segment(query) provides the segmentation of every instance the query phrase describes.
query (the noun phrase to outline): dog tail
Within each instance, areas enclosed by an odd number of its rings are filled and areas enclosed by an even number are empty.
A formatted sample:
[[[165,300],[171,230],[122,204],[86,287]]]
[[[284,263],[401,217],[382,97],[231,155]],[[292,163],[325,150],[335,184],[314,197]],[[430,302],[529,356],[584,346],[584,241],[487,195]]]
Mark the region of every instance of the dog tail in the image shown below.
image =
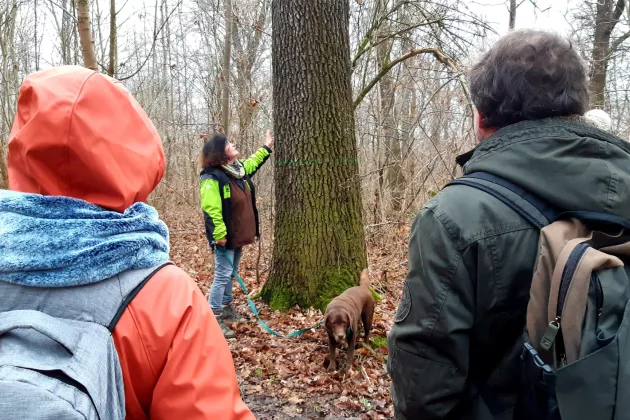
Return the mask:
[[[367,268],[363,270],[360,277],[360,286],[363,286],[369,288],[371,284],[370,282],[368,270]]]

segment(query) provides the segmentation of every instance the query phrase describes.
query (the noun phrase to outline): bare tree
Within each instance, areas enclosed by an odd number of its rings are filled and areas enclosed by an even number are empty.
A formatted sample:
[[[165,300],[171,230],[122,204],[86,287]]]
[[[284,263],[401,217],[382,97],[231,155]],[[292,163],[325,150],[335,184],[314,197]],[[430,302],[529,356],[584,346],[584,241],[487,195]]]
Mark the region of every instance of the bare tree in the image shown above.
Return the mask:
[[[392,71],[385,72],[391,61],[391,51],[393,47],[393,40],[390,29],[389,21],[384,21],[376,38],[377,45],[376,52],[379,74],[384,73],[383,77],[379,81],[381,132],[385,146],[385,159],[383,165],[386,169],[385,175],[386,187],[392,191],[392,210],[397,213],[401,210],[404,191],[404,177],[402,171],[402,159],[399,134],[395,116],[396,81]],[[378,14],[387,12],[387,0],[381,0],[374,12]],[[379,178],[379,185],[383,186],[383,179]],[[378,198],[382,197],[383,192],[381,188]]]
[[[0,188],[8,188],[7,153],[7,144],[8,136],[15,110],[15,93],[18,83],[17,77],[18,61],[14,45],[17,14],[19,6],[17,0],[12,0],[2,4],[0,2],[0,49],[1,57],[0,86],[2,94],[0,100]]]
[[[78,19],[77,17],[79,35],[83,56],[84,66],[92,70],[96,71],[98,70],[96,58],[94,50],[94,46],[90,24],[89,4],[89,0],[75,0],[75,6],[76,4]]]
[[[225,0],[225,22],[226,28],[222,78],[223,87],[222,100],[222,124],[224,132],[228,135],[229,129],[229,118],[230,90],[229,85],[231,65],[232,24],[233,26],[232,9],[232,0]]]
[[[239,133],[238,137],[241,143],[253,147],[251,135],[251,127],[255,113],[259,108],[259,104],[262,100],[261,96],[254,91],[252,80],[254,67],[265,45],[262,43],[264,30],[267,20],[270,0],[261,0],[255,13],[253,23],[249,24],[247,13],[241,9],[238,14],[234,14],[233,25],[234,61],[236,65],[236,76],[234,82],[236,86],[237,96],[238,125]]]
[[[608,66],[612,55],[616,53],[620,47],[630,36],[630,31],[627,32],[613,39],[613,31],[620,21],[626,6],[626,0],[598,0],[596,4],[594,34],[593,35],[590,80],[590,85],[591,103],[593,107],[603,108],[606,101],[606,85]]]
[[[116,9],[116,4],[115,0],[110,0],[110,23],[109,46],[109,58],[108,75],[112,77],[116,76],[117,60],[117,31],[116,18],[117,14]]]

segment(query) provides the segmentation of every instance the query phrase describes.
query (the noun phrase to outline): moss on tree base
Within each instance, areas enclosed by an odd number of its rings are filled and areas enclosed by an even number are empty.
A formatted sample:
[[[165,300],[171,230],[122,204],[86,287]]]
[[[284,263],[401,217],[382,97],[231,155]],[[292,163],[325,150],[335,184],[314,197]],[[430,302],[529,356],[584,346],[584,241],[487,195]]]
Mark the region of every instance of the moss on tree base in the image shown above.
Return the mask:
[[[348,269],[335,267],[319,270],[319,272],[314,274],[312,279],[308,279],[307,286],[298,288],[289,286],[285,282],[277,281],[271,286],[272,282],[268,282],[262,289],[261,296],[270,306],[271,310],[287,310],[291,308],[296,304],[303,309],[312,307],[324,311],[331,300],[349,288],[358,285],[359,273]]]

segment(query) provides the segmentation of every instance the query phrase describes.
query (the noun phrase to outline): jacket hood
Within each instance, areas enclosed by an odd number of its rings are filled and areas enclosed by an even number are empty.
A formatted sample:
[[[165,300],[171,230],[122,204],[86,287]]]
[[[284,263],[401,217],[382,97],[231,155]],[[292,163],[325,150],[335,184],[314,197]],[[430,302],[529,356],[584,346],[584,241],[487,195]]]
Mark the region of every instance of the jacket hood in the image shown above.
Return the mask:
[[[501,129],[480,143],[464,166],[464,173],[483,171],[502,177],[537,195],[559,210],[564,211],[593,211],[611,214],[630,219],[630,145],[617,137],[595,127],[580,117],[570,117],[521,122]]]
[[[164,174],[165,158],[159,134],[143,109],[121,83],[105,75],[77,66],[64,66],[33,73],[25,79],[20,89],[17,111],[8,143],[8,163],[9,189],[16,191],[52,196],[64,196],[80,199],[117,212],[122,212],[136,202],[145,202]]]

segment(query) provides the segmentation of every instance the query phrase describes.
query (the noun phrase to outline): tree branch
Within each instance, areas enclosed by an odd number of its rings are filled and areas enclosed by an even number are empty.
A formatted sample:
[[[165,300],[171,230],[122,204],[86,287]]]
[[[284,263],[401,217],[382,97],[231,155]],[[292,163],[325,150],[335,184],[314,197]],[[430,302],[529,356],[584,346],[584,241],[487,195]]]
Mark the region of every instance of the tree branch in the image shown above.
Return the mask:
[[[613,14],[613,19],[611,20],[615,23],[612,24],[613,28],[614,26],[620,19],[622,15],[624,9],[625,3],[626,0],[618,0],[615,7]]]
[[[461,74],[457,66],[454,61],[439,49],[435,48],[425,48],[421,49],[415,49],[400,57],[384,65],[381,70],[367,86],[362,90],[354,101],[353,106],[355,110],[365,97],[383,77],[397,65],[406,60],[421,54],[432,54],[439,62]],[[460,82],[465,94],[470,102],[470,96],[468,88],[464,80],[460,77]]]
[[[372,43],[368,45],[363,45],[359,55],[359,51],[353,60],[352,68],[355,68],[360,57],[382,43],[394,38],[398,37],[413,30],[421,27],[439,24],[443,24],[445,19],[440,18],[429,21],[427,21],[412,25],[404,28],[387,36],[379,37],[377,42]]]
[[[373,46],[368,47],[369,44],[374,34],[379,28],[383,22],[389,18],[389,17],[403,6],[411,2],[407,0],[401,0],[396,4],[389,10],[384,13],[379,17],[374,16],[374,22],[367,32],[363,40],[360,44],[356,53],[352,61],[352,68],[356,67],[356,65],[361,56],[371,49]],[[375,10],[375,14],[379,13],[377,8],[377,10]]]
[[[140,72],[144,67],[147,63],[151,56],[155,48],[158,36],[162,30],[168,22],[175,11],[180,7],[184,0],[180,0],[171,11],[164,21],[162,23],[159,29],[155,32],[150,51],[145,58],[143,62],[135,72],[127,76],[117,79],[120,81],[124,81],[129,79],[135,76],[140,73]]]
[[[611,44],[609,53],[612,54],[616,52],[623,42],[630,38],[630,31],[628,31],[612,42]]]

